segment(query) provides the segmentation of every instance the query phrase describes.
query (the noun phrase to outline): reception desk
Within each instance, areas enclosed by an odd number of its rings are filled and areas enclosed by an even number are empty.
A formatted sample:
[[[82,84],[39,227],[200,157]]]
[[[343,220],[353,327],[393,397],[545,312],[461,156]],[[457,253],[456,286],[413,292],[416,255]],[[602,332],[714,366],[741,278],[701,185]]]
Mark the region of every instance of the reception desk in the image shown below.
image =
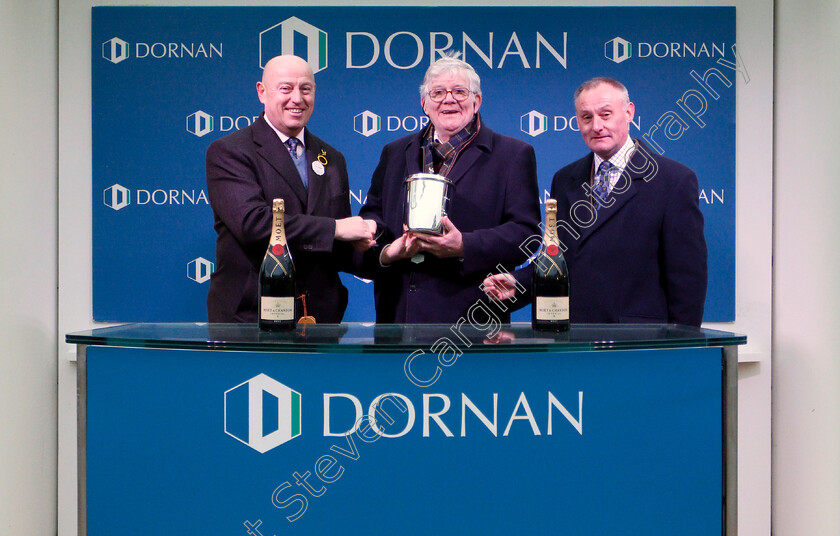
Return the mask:
[[[461,325],[308,325],[287,333],[261,333],[255,325],[133,324],[69,334],[66,341],[78,345],[80,534],[93,536],[171,534],[263,536],[340,534],[623,535],[736,535],[737,349],[747,338],[726,332],[672,325],[573,325],[569,332],[555,335],[532,331],[528,325]]]

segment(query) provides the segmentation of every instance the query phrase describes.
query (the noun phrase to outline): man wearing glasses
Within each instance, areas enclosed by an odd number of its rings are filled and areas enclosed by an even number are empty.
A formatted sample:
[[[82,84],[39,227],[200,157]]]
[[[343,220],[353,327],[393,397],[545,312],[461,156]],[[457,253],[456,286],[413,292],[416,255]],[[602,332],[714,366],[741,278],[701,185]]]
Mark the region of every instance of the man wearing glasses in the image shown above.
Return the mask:
[[[259,101],[264,104],[264,113],[251,125],[217,140],[208,147],[206,162],[208,197],[214,213],[214,227],[217,233],[216,270],[212,275],[207,301],[209,322],[257,322],[259,269],[268,244],[272,220],[272,199],[281,198],[285,201],[285,232],[293,255],[298,293],[306,295],[307,313],[321,323],[341,322],[348,300],[348,292],[339,279],[338,270],[346,268],[352,260],[351,241],[360,250],[374,244],[371,226],[358,217],[351,217],[347,170],[343,155],[305,129],[315,107],[315,83],[313,73],[307,62],[296,56],[284,55],[273,58],[265,65],[262,78],[256,85]],[[296,306],[298,318],[304,308]]]
[[[518,246],[528,237],[539,233],[539,212],[535,152],[529,144],[494,132],[483,123],[478,113],[482,100],[479,76],[471,66],[462,60],[446,56],[433,63],[426,72],[420,91],[420,103],[430,122],[425,129],[392,142],[384,147],[360,216],[377,222],[377,246],[364,253],[364,265],[367,275],[375,280],[376,319],[378,323],[457,323],[459,319],[467,319],[471,306],[486,298],[479,287],[484,277],[500,263],[510,271],[527,258]],[[405,178],[416,173],[434,173],[445,176],[452,184],[441,236],[404,230]],[[502,323],[510,317],[493,309]],[[488,321],[486,313],[477,322]]]

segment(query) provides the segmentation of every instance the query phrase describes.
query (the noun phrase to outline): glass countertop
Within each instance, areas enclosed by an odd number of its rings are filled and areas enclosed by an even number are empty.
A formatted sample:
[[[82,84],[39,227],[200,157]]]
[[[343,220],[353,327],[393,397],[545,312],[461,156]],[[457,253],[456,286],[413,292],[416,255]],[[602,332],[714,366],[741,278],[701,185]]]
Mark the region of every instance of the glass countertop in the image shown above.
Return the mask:
[[[261,332],[255,324],[161,323],[135,323],[70,333],[66,337],[67,343],[92,346],[117,346],[121,347],[274,352],[409,353],[418,349],[440,351],[447,346],[455,346],[461,352],[555,352],[729,346],[746,344],[746,336],[717,330],[670,324],[573,324],[568,332],[552,333],[532,330],[529,323],[476,326],[464,322],[458,326],[446,324],[386,324],[358,323],[298,325],[293,332]]]

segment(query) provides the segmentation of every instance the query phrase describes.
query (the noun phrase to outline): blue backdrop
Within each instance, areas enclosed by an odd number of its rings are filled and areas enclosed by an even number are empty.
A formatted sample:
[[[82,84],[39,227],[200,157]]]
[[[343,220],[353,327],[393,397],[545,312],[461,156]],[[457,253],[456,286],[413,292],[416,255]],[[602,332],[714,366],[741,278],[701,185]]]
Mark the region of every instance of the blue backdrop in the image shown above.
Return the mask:
[[[94,7],[92,32],[93,158],[93,315],[95,321],[206,321],[205,299],[215,261],[215,231],[206,193],[204,159],[207,146],[215,139],[251,123],[262,110],[254,89],[266,59],[291,51],[307,59],[313,67],[318,88],[315,112],[308,127],[347,156],[353,213],[361,207],[383,144],[419,129],[427,122],[419,103],[418,87],[427,66],[449,47],[462,52],[482,77],[482,118],[492,129],[530,142],[536,149],[542,203],[555,170],[587,153],[576,125],[572,94],[581,81],[597,75],[613,76],[625,83],[637,108],[631,134],[665,155],[685,163],[698,174],[709,252],[709,284],[704,321],[734,321],[735,312],[735,84],[737,77],[734,7],[661,7],[593,8],[564,7],[234,7]],[[345,321],[373,321],[372,284],[343,274],[351,299]],[[514,320],[529,320],[528,308],[515,314]]]

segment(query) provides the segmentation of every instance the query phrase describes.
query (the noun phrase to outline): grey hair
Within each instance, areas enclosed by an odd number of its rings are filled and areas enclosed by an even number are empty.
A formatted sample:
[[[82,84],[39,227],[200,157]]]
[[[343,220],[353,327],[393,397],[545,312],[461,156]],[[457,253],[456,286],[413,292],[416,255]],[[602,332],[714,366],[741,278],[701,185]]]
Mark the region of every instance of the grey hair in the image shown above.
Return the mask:
[[[574,93],[574,104],[577,105],[578,98],[582,92],[590,90],[602,84],[608,85],[616,89],[621,92],[624,106],[626,106],[630,102],[628,90],[622,83],[612,78],[606,77],[595,77],[583,82]]]
[[[430,65],[425,74],[423,82],[419,89],[421,97],[425,98],[428,92],[429,86],[434,79],[441,75],[446,74],[457,73],[466,75],[470,85],[470,90],[476,95],[481,95],[480,77],[472,66],[459,58],[461,52],[448,52]]]

